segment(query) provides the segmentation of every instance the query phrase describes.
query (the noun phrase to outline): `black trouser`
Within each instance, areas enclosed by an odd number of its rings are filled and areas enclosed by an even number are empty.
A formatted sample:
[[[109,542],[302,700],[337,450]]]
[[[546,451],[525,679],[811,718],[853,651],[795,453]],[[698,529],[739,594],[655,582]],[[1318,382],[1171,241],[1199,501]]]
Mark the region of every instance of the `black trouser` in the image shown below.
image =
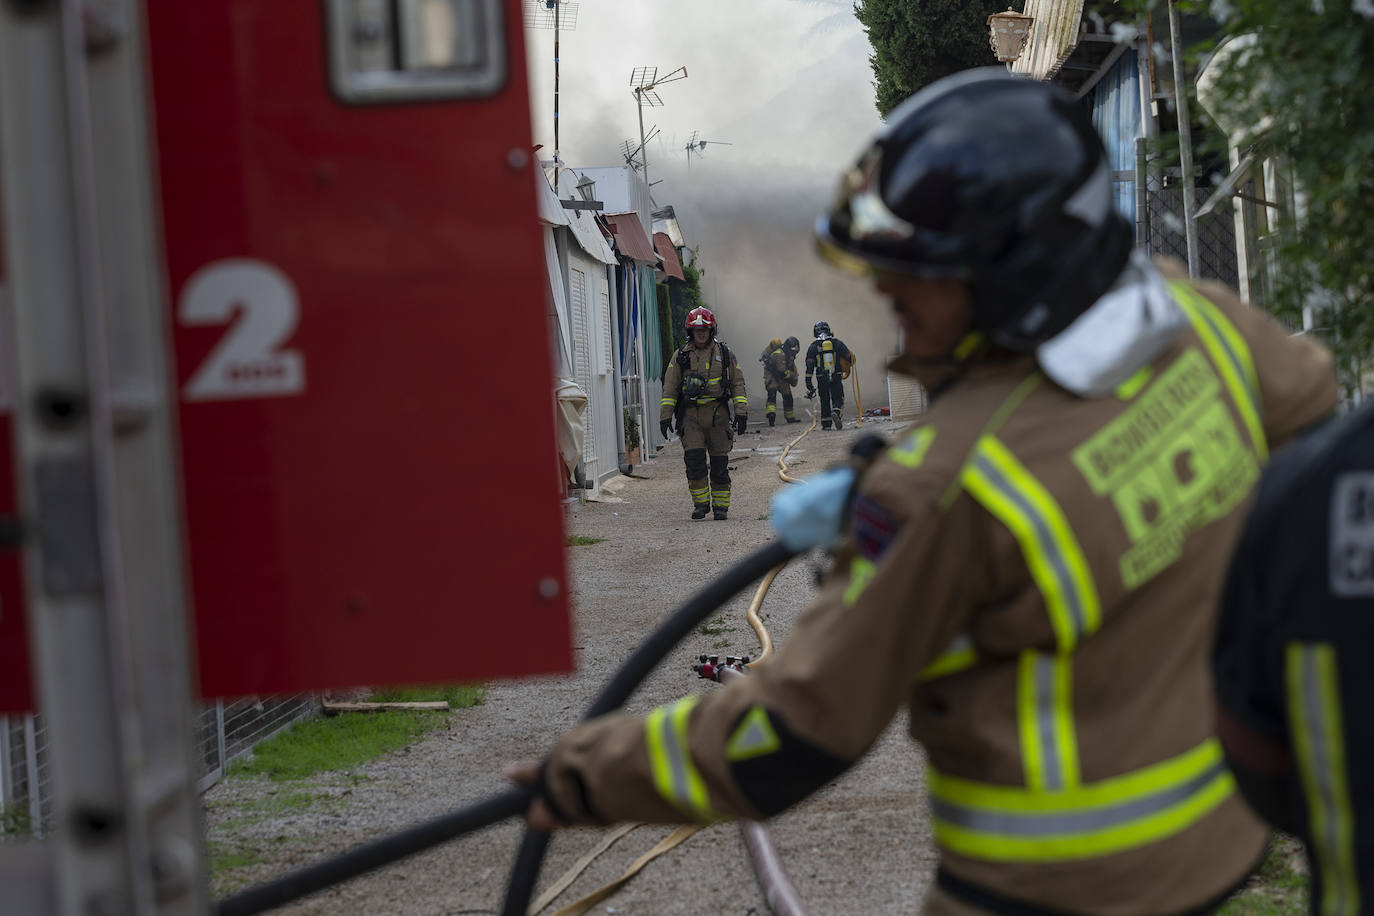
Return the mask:
[[[776,411],[776,398],[781,392],[785,418],[790,418],[794,417],[794,403],[793,394],[789,385],[781,388],[767,388],[767,400],[766,415],[774,415]]]
[[[817,380],[821,406],[821,417],[823,424],[829,423],[833,412],[839,415],[844,404],[844,380],[840,375],[836,374],[830,376],[818,375]]]

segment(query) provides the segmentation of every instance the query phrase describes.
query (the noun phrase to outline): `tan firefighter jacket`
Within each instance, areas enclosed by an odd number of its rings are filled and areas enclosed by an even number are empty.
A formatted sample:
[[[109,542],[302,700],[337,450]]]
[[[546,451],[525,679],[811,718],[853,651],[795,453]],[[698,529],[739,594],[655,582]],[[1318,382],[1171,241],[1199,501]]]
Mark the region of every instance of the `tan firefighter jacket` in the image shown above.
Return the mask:
[[[700,409],[705,415],[703,419],[705,427],[711,425],[711,409],[717,405],[733,404],[735,416],[748,416],[748,403],[744,376],[733,349],[729,349],[729,366],[725,368],[721,343],[714,338],[708,348],[697,348],[691,341],[674,353],[665,374],[660,409],[660,421],[673,417],[681,399],[687,401],[686,407]],[[704,379],[706,385],[695,398],[685,398],[683,392],[683,377],[694,373]],[[685,354],[689,364],[688,373],[683,372],[681,363]],[[727,421],[730,415],[728,410],[719,415]]]
[[[788,387],[796,387],[799,377],[794,358],[780,345],[775,346],[771,345],[763,350],[762,359],[764,366],[764,383],[766,391],[784,390]]]
[[[1050,911],[1099,915],[1180,913],[1228,890],[1258,861],[1267,833],[1242,805],[1215,739],[1207,664],[1214,609],[1229,553],[1267,452],[1333,411],[1337,397],[1330,356],[1309,338],[1296,338],[1219,286],[1172,285],[1190,324],[1166,350],[1106,398],[1081,399],[1044,378],[1030,356],[986,354],[940,365],[898,359],[893,367],[932,384],[956,367],[963,374],[916,427],[878,457],[861,479],[848,534],[816,601],[799,619],[776,658],[734,683],[656,710],[645,719],[617,713],[576,728],[560,741],[543,771],[544,784],[560,814],[573,821],[680,821],[769,816],[824,785],[862,756],[903,703],[910,709],[910,733],[925,747],[930,810],[942,869],[970,885]]]

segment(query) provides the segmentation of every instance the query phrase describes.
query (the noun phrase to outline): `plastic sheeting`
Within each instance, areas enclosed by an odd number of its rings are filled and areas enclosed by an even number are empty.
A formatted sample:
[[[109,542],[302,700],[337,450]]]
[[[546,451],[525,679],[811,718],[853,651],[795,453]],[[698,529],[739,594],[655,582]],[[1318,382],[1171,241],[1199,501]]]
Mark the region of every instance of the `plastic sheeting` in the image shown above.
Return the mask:
[[[1094,125],[1102,136],[1113,171],[1134,173],[1136,168],[1136,139],[1144,135],[1139,84],[1139,70],[1136,50],[1127,50],[1093,90],[1092,115]],[[1114,197],[1117,209],[1133,224],[1136,217],[1136,194],[1135,179],[1113,180]]]
[[[575,382],[566,378],[559,378],[555,386],[558,422],[557,427],[558,448],[565,468],[567,482],[575,482],[575,470],[581,458],[584,443],[585,429],[582,418],[588,406],[588,394]]]

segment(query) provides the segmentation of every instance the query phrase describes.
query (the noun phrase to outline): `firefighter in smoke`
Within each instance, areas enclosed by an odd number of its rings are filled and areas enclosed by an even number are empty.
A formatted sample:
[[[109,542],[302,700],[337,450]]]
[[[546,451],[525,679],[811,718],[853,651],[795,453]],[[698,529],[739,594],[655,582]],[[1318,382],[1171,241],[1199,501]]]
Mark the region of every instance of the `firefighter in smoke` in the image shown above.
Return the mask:
[[[938,870],[922,911],[926,916],[1207,914],[1244,881],[1265,850],[1267,831],[1241,801],[1214,731],[1207,654],[1226,563],[1266,455],[1333,410],[1338,398],[1330,355],[1310,337],[1294,337],[1219,284],[1198,282],[1133,250],[1133,228],[1113,207],[1110,162],[1083,106],[1063,88],[985,67],[935,81],[894,110],[816,225],[818,244],[831,262],[871,277],[906,333],[893,370],[919,378],[933,400],[921,423],[875,456],[778,492],[773,526],[792,550],[834,544],[833,564],[816,598],[770,662],[729,685],[661,707],[645,719],[618,712],[578,726],[560,740],[544,763],[507,771],[539,789],[526,817],[533,826],[630,820],[676,822],[772,816],[826,785],[861,758],[904,704],[910,732],[923,746]]]
[[[764,366],[764,381],[767,403],[765,411],[769,426],[775,426],[777,395],[781,392],[786,423],[799,423],[795,416],[793,395],[791,389],[797,385],[799,378],[795,361],[800,347],[799,340],[791,335],[785,341],[779,338],[772,339],[762,352],[760,359]]]
[[[825,321],[817,321],[813,327],[814,338],[805,357],[807,398],[816,397],[818,387],[821,405],[821,429],[838,429],[843,429],[841,415],[844,402],[844,380],[848,377],[854,363],[854,356],[846,345],[832,334],[829,324]]]
[[[728,467],[729,453],[735,435],[744,433],[747,425],[747,394],[743,374],[734,355],[723,341],[717,339],[715,314],[701,306],[687,313],[685,325],[690,338],[669,363],[664,380],[660,425],[666,439],[675,416],[684,454],[687,480],[693,504],[692,519],[702,519],[711,511],[716,520],[726,520],[731,498],[731,480]]]

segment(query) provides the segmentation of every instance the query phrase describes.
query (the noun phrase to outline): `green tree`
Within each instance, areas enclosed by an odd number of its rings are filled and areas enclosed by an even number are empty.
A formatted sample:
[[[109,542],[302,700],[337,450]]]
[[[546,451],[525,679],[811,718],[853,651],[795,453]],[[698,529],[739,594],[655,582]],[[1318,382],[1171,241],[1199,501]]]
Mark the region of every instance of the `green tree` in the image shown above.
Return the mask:
[[[1295,3],[1288,0],[1215,0],[1183,6],[1208,11],[1222,22],[1228,36],[1245,36],[1251,47],[1229,55],[1229,64],[1217,67],[1217,93],[1209,98],[1223,121],[1246,126],[1231,142],[1279,162],[1291,181],[1298,212],[1279,225],[1272,291],[1265,305],[1295,325],[1305,306],[1314,310],[1315,323],[1334,351],[1343,385],[1352,392],[1371,368],[1374,340],[1374,136],[1374,1]]]
[[[869,61],[874,71],[877,109],[884,117],[901,101],[928,84],[957,71],[997,63],[990,47],[987,17],[1004,8],[1000,0],[855,0],[855,14],[865,28],[873,51]]]

